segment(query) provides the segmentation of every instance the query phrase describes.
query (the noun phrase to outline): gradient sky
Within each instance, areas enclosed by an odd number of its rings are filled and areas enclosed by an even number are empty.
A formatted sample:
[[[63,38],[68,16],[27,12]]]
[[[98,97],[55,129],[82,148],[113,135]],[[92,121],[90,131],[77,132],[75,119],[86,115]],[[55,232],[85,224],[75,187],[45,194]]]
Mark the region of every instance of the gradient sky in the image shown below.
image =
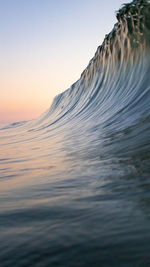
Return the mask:
[[[119,9],[123,3],[131,2],[128,0],[0,0],[0,96],[0,123],[32,119],[37,117],[49,107],[55,95],[65,90],[80,77],[81,72],[85,69],[89,61],[94,55],[98,46],[102,43],[105,35],[110,32],[116,22],[115,11]]]

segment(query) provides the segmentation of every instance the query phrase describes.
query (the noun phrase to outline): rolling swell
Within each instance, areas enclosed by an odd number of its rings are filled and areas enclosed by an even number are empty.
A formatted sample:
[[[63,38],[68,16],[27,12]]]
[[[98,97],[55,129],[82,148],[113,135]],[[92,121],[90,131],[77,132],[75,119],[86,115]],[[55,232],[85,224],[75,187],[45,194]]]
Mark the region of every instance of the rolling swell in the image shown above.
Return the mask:
[[[0,149],[0,225],[1,229],[0,256],[0,266],[126,266],[150,266],[149,252],[150,236],[150,211],[149,207],[150,199],[150,169],[149,165],[150,159],[150,43],[150,1],[136,0],[120,9],[117,13],[118,22],[114,27],[111,33],[106,36],[102,45],[98,48],[94,57],[81,75],[80,79],[67,90],[55,98],[51,107],[37,120],[12,124],[1,128]]]
[[[117,14],[118,23],[114,27],[111,33],[107,35],[102,45],[98,48],[94,57],[82,74],[79,80],[66,91],[55,98],[50,109],[37,123],[36,127],[31,130],[36,131],[43,130],[50,127],[52,129],[59,127],[69,127],[69,123],[78,129],[83,121],[84,126],[93,122],[88,128],[89,131],[96,129],[100,130],[105,137],[109,139],[109,136],[116,137],[114,141],[116,150],[117,142],[122,140],[123,150],[127,149],[126,139],[126,133],[128,138],[132,138],[132,144],[127,148],[130,150],[140,149],[144,148],[149,149],[149,141],[145,137],[149,138],[149,121],[150,111],[149,107],[150,91],[150,78],[149,74],[150,68],[150,12],[149,1],[134,1],[130,4],[126,4]]]

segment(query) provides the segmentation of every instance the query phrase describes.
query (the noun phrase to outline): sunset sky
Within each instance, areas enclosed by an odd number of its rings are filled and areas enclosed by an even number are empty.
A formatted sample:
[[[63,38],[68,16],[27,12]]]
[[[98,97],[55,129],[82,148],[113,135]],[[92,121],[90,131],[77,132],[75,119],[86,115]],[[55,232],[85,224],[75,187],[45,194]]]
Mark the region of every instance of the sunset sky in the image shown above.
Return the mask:
[[[102,44],[105,34],[110,32],[116,20],[115,15],[115,11],[119,9],[123,3],[131,2],[126,0],[0,0],[0,73],[0,123],[6,123],[16,121],[26,120],[38,117],[43,112],[49,108],[55,95],[65,90],[80,77],[80,75],[96,51],[98,45]]]

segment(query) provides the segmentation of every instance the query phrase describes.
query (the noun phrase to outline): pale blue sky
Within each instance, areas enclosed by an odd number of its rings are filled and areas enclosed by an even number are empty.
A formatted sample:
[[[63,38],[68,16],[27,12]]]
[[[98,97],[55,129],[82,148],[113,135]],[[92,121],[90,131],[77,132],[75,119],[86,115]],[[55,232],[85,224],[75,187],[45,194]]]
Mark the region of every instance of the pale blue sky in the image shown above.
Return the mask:
[[[105,35],[111,31],[116,20],[115,15],[115,11],[119,9],[123,3],[131,2],[126,0],[31,0],[0,0],[0,96],[0,122],[14,121],[34,118],[50,106],[54,96],[66,89],[79,78],[81,73],[94,55],[97,48],[102,42]]]

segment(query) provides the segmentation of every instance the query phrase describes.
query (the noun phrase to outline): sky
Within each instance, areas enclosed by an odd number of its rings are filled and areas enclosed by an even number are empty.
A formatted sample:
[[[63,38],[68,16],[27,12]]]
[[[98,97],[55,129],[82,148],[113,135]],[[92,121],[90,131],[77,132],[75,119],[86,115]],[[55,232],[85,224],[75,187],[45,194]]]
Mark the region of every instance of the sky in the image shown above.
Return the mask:
[[[94,55],[98,46],[102,43],[105,36],[112,30],[113,26],[116,22],[115,12],[125,3],[130,2],[129,0],[0,0],[0,96],[0,123],[6,123],[18,121],[28,120],[36,118],[49,108],[53,100],[54,96],[67,89],[78,79],[90,60]]]

